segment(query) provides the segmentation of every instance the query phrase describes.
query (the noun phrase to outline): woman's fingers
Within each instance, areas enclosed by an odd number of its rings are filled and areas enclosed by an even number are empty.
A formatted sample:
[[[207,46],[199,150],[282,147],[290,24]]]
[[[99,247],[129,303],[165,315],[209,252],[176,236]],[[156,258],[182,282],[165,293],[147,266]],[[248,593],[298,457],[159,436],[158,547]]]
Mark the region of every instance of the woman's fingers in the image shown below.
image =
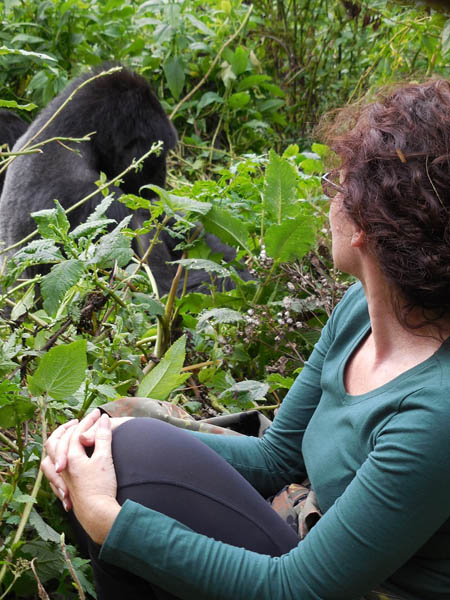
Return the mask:
[[[103,415],[98,419],[97,419],[93,428],[90,420],[84,419],[80,423],[75,429],[71,430],[70,435],[68,453],[71,457],[78,457],[81,453],[83,457],[86,455],[82,441],[82,439],[86,433],[91,435],[93,429],[93,443],[95,447],[93,455],[97,456],[101,450],[103,454],[105,454],[104,450],[109,446],[110,450],[111,442],[111,428],[110,419],[107,415]]]
[[[62,474],[70,491],[71,497],[76,510],[80,510],[80,506],[88,504],[91,497],[105,496],[115,498],[117,490],[117,485],[111,450],[112,433],[110,420],[107,415],[103,415],[98,422],[95,435],[95,450],[89,458],[86,454],[85,449],[80,442],[80,436],[83,425],[81,424],[72,431],[68,452],[68,467]]]
[[[102,415],[99,409],[96,409],[85,417],[74,430],[69,442],[73,442],[71,445],[71,452],[75,449],[78,455],[81,451],[84,457],[85,452],[84,448],[87,445],[83,442],[87,439],[85,437],[87,434],[88,438],[92,438],[92,445],[94,442],[99,420]]]
[[[47,454],[51,459],[54,463],[56,460],[56,449],[60,439],[65,435],[66,431],[78,423],[78,419],[73,419],[60,426],[50,435],[45,444],[45,449]]]
[[[67,484],[60,473],[66,470],[69,450],[72,438],[75,440],[75,447],[83,449],[83,447],[80,442],[80,434],[96,427],[96,423],[99,419],[101,415],[100,410],[96,409],[88,415],[79,423],[77,419],[72,420],[58,427],[51,435],[48,439],[45,445],[46,455],[42,461],[40,467],[42,471],[48,480],[53,491],[63,504],[66,511],[73,507]],[[85,456],[84,449],[83,454]]]
[[[70,441],[71,437],[73,433],[79,425],[78,423],[74,423],[71,427],[68,427],[65,431],[62,436],[57,439],[56,446],[54,450],[54,459],[55,469],[58,474],[65,469],[67,465],[67,454]]]
[[[93,446],[94,444],[96,431],[98,424],[98,420],[91,428],[86,431],[80,433],[80,440],[83,446]]]
[[[83,446],[93,446],[95,440],[96,432],[99,421],[97,421],[90,429],[80,434],[80,440]],[[135,417],[109,417],[109,421],[111,425],[111,429],[112,431],[120,425]]]
[[[72,503],[70,497],[70,496],[67,492],[63,494],[63,491],[61,487],[57,488],[51,483],[50,482],[50,486],[53,492],[61,501],[66,512],[68,512],[71,508],[72,510]]]
[[[111,449],[112,431],[110,419],[107,415],[103,415],[98,422],[98,426],[95,435],[95,447],[94,451],[93,456],[97,457],[98,455],[107,456],[109,457],[111,454]]]
[[[47,456],[42,461],[40,467],[45,476],[48,480],[52,489],[55,494],[63,504],[65,509],[68,510],[71,508],[71,501],[67,486],[61,475],[56,472],[54,464],[49,456]]]
[[[67,460],[70,442],[74,436],[77,440],[78,444],[81,446],[79,439],[80,434],[92,428],[101,415],[99,410],[95,409],[74,427],[66,429],[66,431],[58,441],[57,448],[55,454],[55,466],[57,472],[61,472],[67,467]]]

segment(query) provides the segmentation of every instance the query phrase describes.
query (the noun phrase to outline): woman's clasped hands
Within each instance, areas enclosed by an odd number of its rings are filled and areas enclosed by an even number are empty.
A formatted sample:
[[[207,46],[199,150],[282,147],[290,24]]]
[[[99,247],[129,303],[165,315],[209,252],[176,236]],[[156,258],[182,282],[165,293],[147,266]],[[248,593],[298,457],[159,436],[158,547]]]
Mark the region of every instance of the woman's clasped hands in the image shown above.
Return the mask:
[[[116,496],[117,485],[111,450],[112,428],[120,423],[112,423],[108,415],[102,415],[96,408],[80,422],[73,420],[57,428],[48,439],[45,445],[46,455],[41,464],[41,469],[49,481],[51,488],[62,502],[66,510],[73,509],[78,520],[84,529],[96,543],[101,544],[105,539],[120,509]],[[88,455],[86,448],[94,446],[92,454]]]

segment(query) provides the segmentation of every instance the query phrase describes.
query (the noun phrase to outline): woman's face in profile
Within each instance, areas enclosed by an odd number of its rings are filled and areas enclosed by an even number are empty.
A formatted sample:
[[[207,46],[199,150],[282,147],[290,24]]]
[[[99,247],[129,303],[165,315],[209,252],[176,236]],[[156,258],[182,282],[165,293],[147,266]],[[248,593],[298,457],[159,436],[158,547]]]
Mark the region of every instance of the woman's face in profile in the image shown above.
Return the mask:
[[[331,201],[329,212],[329,220],[332,237],[332,254],[334,267],[347,273],[346,265],[348,262],[348,250],[351,249],[350,243],[352,232],[351,223],[343,206],[342,198],[342,194],[338,193]]]
[[[356,229],[356,225],[348,215],[343,203],[343,188],[341,190],[336,189],[336,193],[331,200],[329,212],[329,219],[332,237],[332,254],[334,267],[346,273],[355,274],[356,263],[355,265],[356,256],[355,249],[351,242]],[[344,176],[341,171],[339,182],[342,184],[344,180]]]

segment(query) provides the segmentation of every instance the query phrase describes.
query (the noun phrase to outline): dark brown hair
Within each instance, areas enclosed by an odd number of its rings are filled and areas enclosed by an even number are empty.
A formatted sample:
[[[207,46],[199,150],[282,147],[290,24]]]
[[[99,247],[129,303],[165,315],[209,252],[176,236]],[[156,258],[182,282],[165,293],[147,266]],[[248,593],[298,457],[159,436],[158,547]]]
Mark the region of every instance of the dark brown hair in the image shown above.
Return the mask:
[[[400,317],[401,322],[408,326],[408,316],[413,308],[421,307],[425,323],[450,315],[450,83],[442,79],[434,79],[421,84],[403,84],[390,89],[381,90],[373,101],[345,107],[324,120],[319,127],[319,133],[340,159],[339,170],[345,172],[343,205],[348,214],[361,228],[385,275],[399,293],[403,305]]]

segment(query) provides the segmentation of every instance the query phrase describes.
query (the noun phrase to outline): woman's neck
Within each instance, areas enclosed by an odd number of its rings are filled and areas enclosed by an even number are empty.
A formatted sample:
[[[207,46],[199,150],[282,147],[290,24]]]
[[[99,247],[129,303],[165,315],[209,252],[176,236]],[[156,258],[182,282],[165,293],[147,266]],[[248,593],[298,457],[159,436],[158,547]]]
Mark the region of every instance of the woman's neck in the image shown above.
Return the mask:
[[[394,356],[413,353],[416,360],[426,358],[437,350],[445,339],[450,336],[450,320],[442,319],[433,324],[423,325],[423,315],[420,309],[411,311],[408,315],[408,320],[412,327],[406,327],[399,321],[395,303],[398,299],[391,285],[389,285],[380,270],[375,265],[362,279],[362,283],[368,304],[371,327],[371,336],[375,363],[391,360]],[[401,299],[399,304],[401,308]]]
[[[392,292],[392,287],[387,284],[383,276],[373,273],[372,277],[361,277],[367,300],[371,326],[371,330],[355,350],[347,362],[344,375],[344,384],[348,393],[352,395],[360,395],[376,389],[430,358],[440,347],[444,339],[450,335],[450,324],[446,323],[441,332],[435,327],[406,328],[399,322],[395,307],[395,297]],[[420,324],[418,316],[415,323]],[[414,320],[414,314],[409,315]]]

